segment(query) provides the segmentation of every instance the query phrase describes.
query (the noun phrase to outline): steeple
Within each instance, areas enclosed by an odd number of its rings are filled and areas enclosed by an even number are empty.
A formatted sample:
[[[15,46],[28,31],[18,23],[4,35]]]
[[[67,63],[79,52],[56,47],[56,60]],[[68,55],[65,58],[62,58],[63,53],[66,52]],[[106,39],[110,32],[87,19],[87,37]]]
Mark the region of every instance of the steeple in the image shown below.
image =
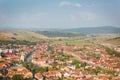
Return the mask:
[[[22,61],[24,61],[25,55],[22,51],[22,53],[20,59]]]

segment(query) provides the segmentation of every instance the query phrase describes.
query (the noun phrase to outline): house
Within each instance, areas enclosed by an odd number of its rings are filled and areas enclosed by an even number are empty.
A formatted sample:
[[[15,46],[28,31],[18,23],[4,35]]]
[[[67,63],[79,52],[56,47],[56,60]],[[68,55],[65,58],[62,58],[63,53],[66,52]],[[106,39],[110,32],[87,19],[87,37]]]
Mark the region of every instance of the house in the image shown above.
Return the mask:
[[[6,49],[4,52],[4,53],[6,56],[13,55],[13,50],[11,49]]]
[[[66,66],[62,66],[60,70],[65,71],[70,71],[70,68]]]
[[[76,68],[76,66],[75,65],[71,65],[67,67],[71,68],[69,69],[75,70]]]
[[[78,76],[76,78],[75,76],[73,80],[81,80],[82,77]]]
[[[107,77],[103,77],[99,80],[109,80]]]
[[[13,66],[15,67],[11,67],[8,69],[8,73],[7,76],[11,77],[16,74],[24,75],[22,76],[25,78],[32,78],[32,74],[29,70],[22,66]]]
[[[10,64],[6,62],[0,62],[0,70],[4,68],[5,66],[5,68],[9,68],[10,66]]]
[[[67,71],[63,73],[64,78],[65,77],[69,77],[71,75],[69,71],[68,73]]]
[[[44,72],[43,75],[47,77],[61,77],[63,75],[58,71],[50,71],[48,72]]]
[[[41,73],[36,73],[35,76],[36,79],[39,80],[43,80],[43,75],[42,77]]]

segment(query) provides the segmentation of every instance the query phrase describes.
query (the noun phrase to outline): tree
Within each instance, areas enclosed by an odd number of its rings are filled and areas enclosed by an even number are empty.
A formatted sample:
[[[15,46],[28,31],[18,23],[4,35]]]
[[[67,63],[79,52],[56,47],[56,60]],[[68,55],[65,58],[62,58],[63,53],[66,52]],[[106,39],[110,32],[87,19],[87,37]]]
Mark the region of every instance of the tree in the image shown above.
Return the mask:
[[[0,76],[0,80],[3,80],[3,76]]]
[[[15,74],[14,76],[13,74],[12,80],[24,80],[22,75]]]
[[[85,62],[81,63],[81,67],[85,67],[87,64],[88,63]]]
[[[64,80],[61,78],[57,79],[60,80]]]
[[[77,70],[78,69],[80,68],[80,65],[78,64],[75,65]]]
[[[6,67],[2,67],[4,68],[0,70],[2,71],[0,71],[4,77],[5,76],[6,76],[8,72],[7,68]]]
[[[11,64],[19,64],[21,62],[13,60],[12,59]]]
[[[28,63],[28,69],[32,70],[31,71],[35,69],[33,68],[35,68],[33,63],[29,62],[31,63]]]
[[[72,65],[75,65],[81,63],[77,60],[73,60]]]
[[[28,67],[28,63],[26,62],[22,62],[24,61],[21,62],[23,66],[27,68]]]
[[[5,55],[2,51],[1,53],[1,56],[4,57],[5,57]]]
[[[109,47],[103,47],[105,48],[107,53],[110,55],[118,57],[120,57],[120,52],[118,52],[113,49],[107,48]]]

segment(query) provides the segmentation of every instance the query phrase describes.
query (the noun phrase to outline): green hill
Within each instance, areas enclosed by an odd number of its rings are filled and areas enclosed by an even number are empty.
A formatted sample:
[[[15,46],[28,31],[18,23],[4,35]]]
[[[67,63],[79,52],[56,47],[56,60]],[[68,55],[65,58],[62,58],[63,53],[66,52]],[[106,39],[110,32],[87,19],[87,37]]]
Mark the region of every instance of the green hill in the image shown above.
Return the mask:
[[[78,33],[68,32],[56,31],[36,31],[36,33],[42,34],[48,37],[71,37],[82,36],[82,34]]]
[[[33,41],[37,41],[41,39],[46,39],[47,37],[43,35],[35,33],[35,32],[24,30],[3,30],[1,31],[0,32],[0,40],[24,40]]]

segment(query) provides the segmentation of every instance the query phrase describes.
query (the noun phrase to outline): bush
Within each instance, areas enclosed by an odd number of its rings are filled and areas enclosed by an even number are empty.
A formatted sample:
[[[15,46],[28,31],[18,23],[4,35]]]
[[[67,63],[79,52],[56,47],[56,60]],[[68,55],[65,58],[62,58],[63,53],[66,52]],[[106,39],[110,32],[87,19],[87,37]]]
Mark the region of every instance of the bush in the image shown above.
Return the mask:
[[[14,76],[13,74],[12,80],[24,80],[22,75],[15,74]]]

